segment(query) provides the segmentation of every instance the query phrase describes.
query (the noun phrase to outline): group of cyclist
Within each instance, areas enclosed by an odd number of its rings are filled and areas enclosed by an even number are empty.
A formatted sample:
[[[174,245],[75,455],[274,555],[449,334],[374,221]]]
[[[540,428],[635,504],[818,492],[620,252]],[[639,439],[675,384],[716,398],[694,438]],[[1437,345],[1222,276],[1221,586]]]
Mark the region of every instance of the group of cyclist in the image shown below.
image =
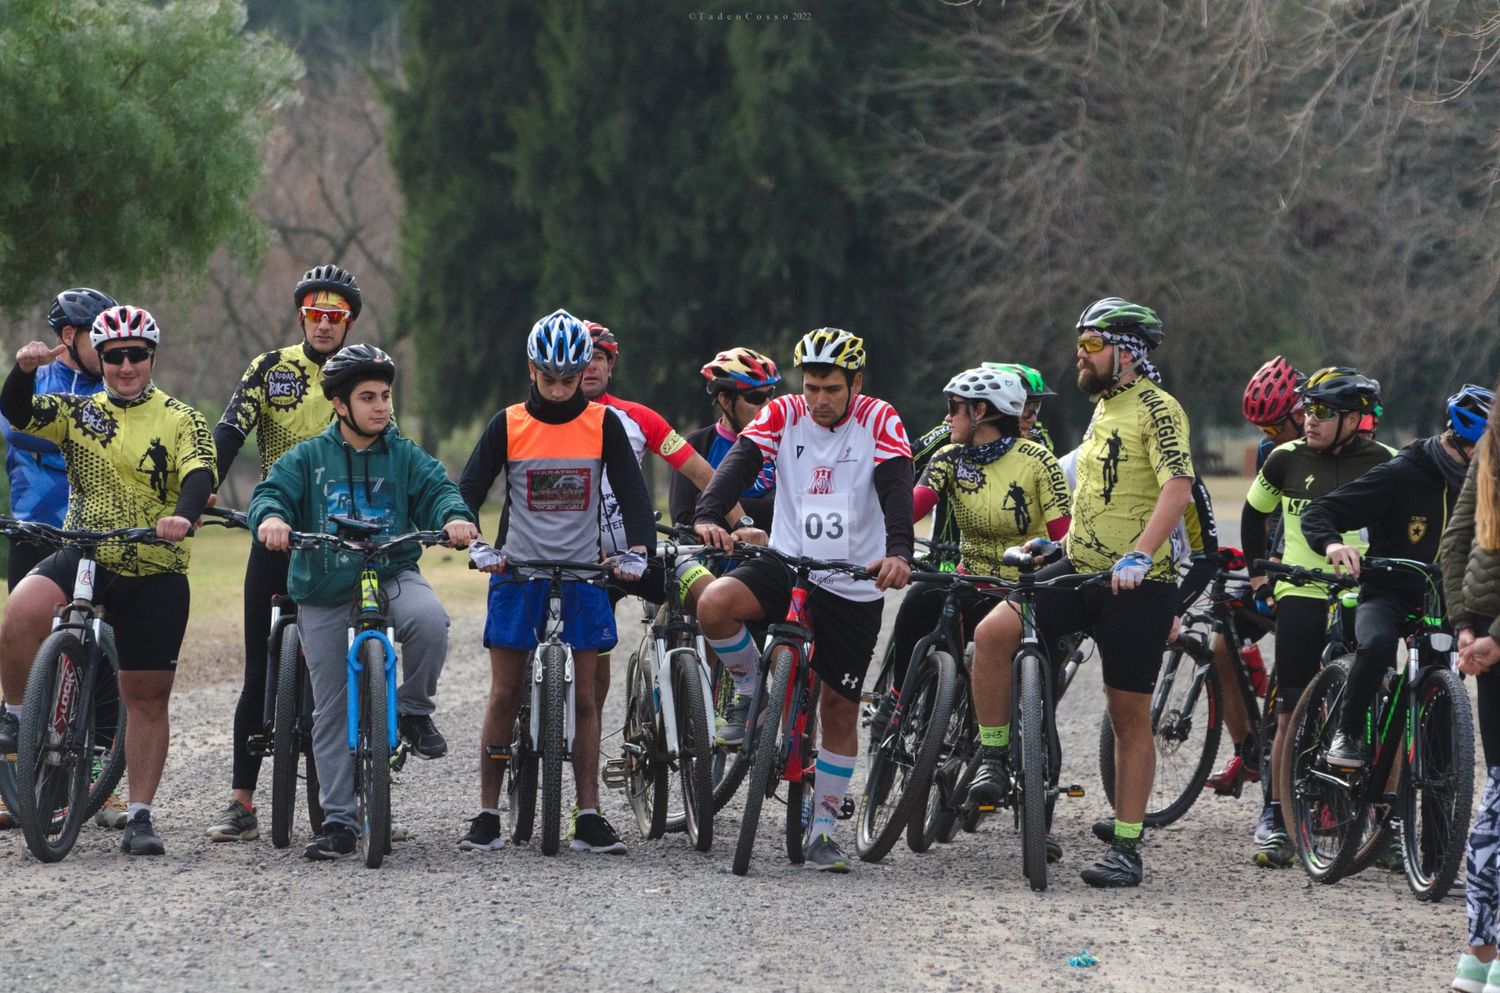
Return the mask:
[[[1091,303],[1076,322],[1077,385],[1094,407],[1078,448],[1059,457],[1037,416],[1050,391],[1035,368],[990,362],[956,373],[943,389],[948,415],[913,446],[894,407],[864,392],[865,344],[836,327],[808,331],[794,348],[801,392],[782,394],[776,361],[743,345],[719,352],[702,369],[716,420],[685,439],[652,409],[608,392],[621,344],[610,329],[560,310],[537,321],[526,338],[529,396],[491,418],[457,482],[396,427],[391,400],[396,364],[376,346],[347,342],[363,303],[355,278],[336,265],[311,268],[292,291],[302,340],[253,360],[211,434],[202,415],[158,390],[151,377],[161,332],[151,314],[84,287],[58,294],[50,316],[58,344],[26,344],[0,393],[16,517],[83,529],[152,525],[163,542],[102,550],[95,593],[115,624],[127,725],[128,802],[100,813],[132,855],[161,854],[150,811],[167,753],[169,696],[188,611],[186,536],[254,431],[262,476],[247,511],[255,535],[244,577],[245,676],[233,723],[230,799],[207,832],[216,842],[257,839],[256,790],[271,596],[295,598],[315,703],[313,743],[325,820],[306,857],[336,860],[356,850],[352,759],[343,742],[345,624],[357,587],[358,559],[331,549],[291,550],[292,531],[326,532],[333,514],[369,520],[385,534],[440,528],[491,577],[484,637],[492,668],[480,744],[503,749],[518,710],[525,657],[535,646],[549,578],[510,560],[609,561],[612,584],[564,583],[564,632],[576,664],[575,850],[623,854],[625,846],[598,806],[599,740],[620,596],[660,600],[664,581],[641,461],[650,450],[672,467],[670,517],[728,556],[729,567],[684,562],[673,576],[737,693],[717,733],[722,745],[743,743],[748,702],[762,676],[755,630],[786,613],[793,577],[773,558],[733,554],[741,542],[864,567],[866,575],[816,574],[809,602],[818,646],[811,662],[823,684],[808,867],[848,871],[834,831],[856,764],[861,699],[887,593],[908,585],[915,551],[914,522],[934,514],[933,537],[958,542],[957,569],[1012,583],[1003,551],[1022,545],[1042,567],[1037,579],[1100,573],[1108,582],[1037,590],[1036,617],[1044,645],[1087,631],[1100,656],[1116,759],[1114,818],[1094,825],[1107,850],[1081,874],[1094,887],[1139,885],[1144,815],[1156,757],[1149,706],[1164,648],[1208,578],[1198,566],[1178,580],[1189,551],[1217,547],[1212,512],[1194,468],[1187,417],[1150,358],[1165,334],[1155,310],[1114,296]],[[1490,414],[1491,391],[1467,385],[1447,401],[1448,430],[1398,452],[1372,438],[1382,408],[1378,382],[1345,366],[1302,376],[1279,356],[1255,373],[1244,393],[1244,416],[1266,433],[1241,519],[1245,557],[1358,573],[1362,552],[1433,560]],[[378,563],[403,657],[397,724],[413,755],[438,759],[448,748],[431,715],[448,645],[448,616],[419,571],[415,546]],[[1009,784],[1011,660],[1021,642],[1021,618],[1004,585],[963,594],[981,749],[967,802],[1000,803]],[[13,548],[10,598],[0,630],[0,755],[14,751],[28,664],[71,584],[77,553]],[[1260,632],[1275,631],[1280,731],[1317,665],[1325,618],[1323,590],[1272,583],[1252,568]],[[1357,705],[1372,697],[1421,592],[1386,576],[1365,588],[1354,621],[1359,648],[1348,692]],[[458,843],[466,851],[503,848],[499,798],[503,764],[480,759],[478,811]],[[937,616],[942,589],[920,582],[902,600],[892,633],[899,665]],[[1225,716],[1236,753],[1211,783],[1223,793],[1258,775],[1243,707],[1230,693]],[[1289,866],[1294,857],[1274,790],[1257,826],[1255,862]],[[1328,760],[1353,769],[1369,759],[1357,706],[1347,708]],[[479,510],[503,473],[503,510],[490,546],[479,540]],[[1495,642],[1470,634],[1464,664],[1485,669]]]

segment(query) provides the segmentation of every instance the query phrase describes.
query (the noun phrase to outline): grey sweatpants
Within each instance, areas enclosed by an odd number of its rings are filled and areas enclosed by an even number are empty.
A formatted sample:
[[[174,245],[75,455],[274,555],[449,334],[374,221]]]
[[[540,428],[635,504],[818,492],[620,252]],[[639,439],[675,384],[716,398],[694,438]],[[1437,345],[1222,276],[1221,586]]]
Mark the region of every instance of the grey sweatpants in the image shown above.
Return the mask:
[[[355,762],[347,743],[347,652],[352,603],[336,606],[298,605],[298,629],[308,664],[314,701],[313,747],[320,784],[320,796],[326,823],[341,823],[358,831],[354,785]],[[387,617],[397,636],[402,672],[397,691],[397,707],[399,714],[430,715],[435,707],[433,698],[447,653],[449,617],[427,581],[416,571],[405,571],[382,585],[389,599]]]

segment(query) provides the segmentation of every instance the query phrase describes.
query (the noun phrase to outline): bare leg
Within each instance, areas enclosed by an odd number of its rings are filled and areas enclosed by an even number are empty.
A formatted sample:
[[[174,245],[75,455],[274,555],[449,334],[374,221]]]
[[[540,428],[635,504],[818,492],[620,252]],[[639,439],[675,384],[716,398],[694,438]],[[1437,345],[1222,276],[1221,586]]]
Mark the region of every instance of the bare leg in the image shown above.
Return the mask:
[[[480,759],[481,809],[498,809],[503,767],[500,763],[488,757],[483,750],[486,745],[508,747],[512,744],[512,730],[519,704],[521,678],[527,655],[525,651],[491,647],[490,652],[492,679],[482,730]]]
[[[49,633],[55,608],[68,601],[63,592],[52,580],[40,575],[27,575],[10,594],[0,628],[0,688],[7,702],[15,706],[21,705],[32,664],[39,646]]]
[[[1007,602],[993,610],[981,620],[974,633],[975,654],[971,676],[976,717],[982,726],[995,727],[1009,723],[1012,707],[1012,661],[1021,639],[1021,625],[1019,613]]]
[[[580,809],[598,808],[599,795],[599,745],[602,726],[599,717],[599,709],[593,697],[598,683],[594,670],[607,667],[599,665],[599,654],[597,650],[574,651],[576,728],[572,757],[577,803]]]
[[[1116,815],[1119,821],[1129,824],[1142,823],[1155,771],[1155,746],[1150,721],[1151,694],[1106,688],[1107,708],[1116,738],[1115,765],[1116,786],[1115,797]]]
[[[126,730],[125,750],[130,802],[151,804],[161,779],[168,751],[170,731],[169,700],[176,671],[151,670],[147,671],[122,671],[119,678],[122,700],[129,717]]]

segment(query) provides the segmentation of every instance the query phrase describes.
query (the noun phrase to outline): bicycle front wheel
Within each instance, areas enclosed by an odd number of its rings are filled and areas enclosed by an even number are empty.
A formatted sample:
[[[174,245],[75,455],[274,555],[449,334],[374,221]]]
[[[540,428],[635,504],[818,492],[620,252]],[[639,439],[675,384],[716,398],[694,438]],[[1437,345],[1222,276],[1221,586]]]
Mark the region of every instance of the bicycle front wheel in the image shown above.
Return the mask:
[[[541,646],[543,670],[543,711],[541,725],[541,765],[542,797],[540,849],[543,854],[555,855],[559,849],[561,826],[562,783],[565,747],[566,689],[566,655],[561,645],[550,644]]]
[[[1025,650],[1014,659],[1019,675],[1019,687],[1013,720],[1013,752],[1020,751],[1012,760],[1019,760],[1021,801],[1017,807],[1021,831],[1024,872],[1033,891],[1045,890],[1047,886],[1046,834],[1047,800],[1049,789],[1047,741],[1043,684],[1046,662],[1039,654]]]
[[[954,694],[955,699],[946,727],[942,729],[942,740],[929,784],[926,808],[921,814],[921,824],[909,819],[906,833],[908,849],[920,853],[928,851],[935,842],[951,843],[959,828],[958,820],[967,786],[969,760],[977,742],[977,730],[972,721],[967,679],[958,679]]]
[[[58,862],[70,852],[85,817],[92,771],[93,711],[83,703],[94,674],[85,646],[72,631],[57,631],[48,636],[39,649],[32,666],[24,698],[24,714],[19,730],[16,773],[20,807],[16,813],[29,849],[41,862]]]
[[[782,726],[785,713],[787,693],[794,663],[794,652],[788,645],[780,645],[773,649],[771,687],[762,700],[761,713],[764,719],[758,726],[755,721],[758,715],[752,714],[751,729],[755,736],[752,755],[749,760],[749,776],[744,810],[732,866],[734,874],[743,876],[747,874],[757,832],[763,800],[773,791],[782,756],[781,750]]]
[[[296,625],[289,624],[282,627],[273,657],[276,661],[275,699],[272,728],[273,752],[271,819],[271,835],[274,848],[287,848],[290,844],[292,826],[295,820],[297,769],[301,752],[300,723],[297,711],[300,694],[299,677],[299,642]]]
[[[629,770],[626,786],[627,797],[635,817],[638,829],[645,839],[661,838],[667,826],[670,778],[662,725],[658,717],[651,659],[638,652],[630,656],[627,671],[627,709],[623,734]]]
[[[1460,678],[1451,669],[1434,667],[1425,671],[1416,688],[1417,713],[1407,780],[1401,795],[1402,839],[1408,883],[1414,895],[1421,901],[1439,901],[1452,886],[1465,853],[1465,835],[1470,823],[1474,775],[1474,731],[1467,696]]]
[[[707,724],[700,665],[696,656],[680,652],[675,658],[673,668],[673,694],[678,735],[678,765],[684,809],[684,822],[690,843],[700,852],[708,852],[712,846],[714,812],[711,749],[712,730]]]
[[[360,660],[364,667],[361,690],[357,778],[362,850],[366,867],[379,868],[390,845],[391,824],[389,767],[390,751],[387,706],[388,691],[385,664],[385,645],[373,637],[360,645]]]
[[[1343,656],[1320,671],[1300,697],[1286,730],[1287,738],[1276,773],[1287,830],[1303,868],[1314,881],[1329,884],[1343,877],[1364,835],[1368,818],[1367,805],[1355,799],[1350,785],[1329,773],[1325,760],[1327,748],[1336,727],[1351,656]]]

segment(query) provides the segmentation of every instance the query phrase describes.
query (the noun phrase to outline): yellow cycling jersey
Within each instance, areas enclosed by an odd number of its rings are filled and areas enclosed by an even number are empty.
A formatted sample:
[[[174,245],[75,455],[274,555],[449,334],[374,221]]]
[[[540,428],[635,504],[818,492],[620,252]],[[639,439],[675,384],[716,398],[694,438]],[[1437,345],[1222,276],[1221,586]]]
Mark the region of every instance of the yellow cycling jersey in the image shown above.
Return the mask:
[[[1076,479],[1066,554],[1081,572],[1108,570],[1124,555],[1133,550],[1154,510],[1163,486],[1174,477],[1194,477],[1187,416],[1174,398],[1151,380],[1141,377],[1105,393],[1097,400],[1094,413],[1077,453]],[[1151,552],[1153,564],[1146,578],[1175,583],[1177,579],[1168,540]]]
[[[959,530],[960,557],[964,570],[979,575],[992,575],[1015,581],[1019,571],[1000,565],[1005,549],[1035,537],[1048,537],[1047,522],[1067,516],[1069,498],[1067,481],[1055,457],[1042,444],[1023,438],[1001,457],[984,465],[963,458],[964,446],[952,443],[933,454],[919,482],[946,498]]]
[[[332,401],[325,398],[319,385],[320,367],[308,358],[302,342],[260,355],[250,364],[226,407],[220,423],[231,427],[245,437],[256,430],[262,480],[278,459],[294,445],[320,434],[334,418]]]
[[[215,449],[206,420],[199,412],[150,385],[139,397],[122,405],[103,392],[89,396],[62,394],[33,395],[27,432],[57,443],[65,459],[71,494],[64,525],[66,529],[107,530],[129,527],[154,527],[159,519],[174,513],[183,477],[202,468],[215,474]],[[97,561],[103,568],[128,576],[186,572],[190,553],[185,542],[177,545],[105,544],[98,549]]]

